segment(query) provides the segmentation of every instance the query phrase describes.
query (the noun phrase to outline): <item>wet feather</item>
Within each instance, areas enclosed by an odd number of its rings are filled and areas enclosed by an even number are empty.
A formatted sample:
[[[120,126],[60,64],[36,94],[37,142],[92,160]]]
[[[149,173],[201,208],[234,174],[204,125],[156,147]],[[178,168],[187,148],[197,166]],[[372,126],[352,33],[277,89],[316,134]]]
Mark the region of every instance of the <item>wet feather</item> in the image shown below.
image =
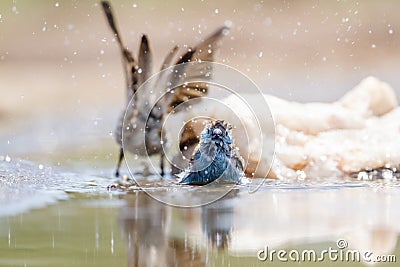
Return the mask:
[[[200,142],[190,162],[190,166],[188,170],[186,170],[180,183],[194,185],[202,185],[217,181],[238,183],[243,175],[243,161],[233,144],[230,134],[230,125],[222,121],[216,121],[207,125],[201,135]]]

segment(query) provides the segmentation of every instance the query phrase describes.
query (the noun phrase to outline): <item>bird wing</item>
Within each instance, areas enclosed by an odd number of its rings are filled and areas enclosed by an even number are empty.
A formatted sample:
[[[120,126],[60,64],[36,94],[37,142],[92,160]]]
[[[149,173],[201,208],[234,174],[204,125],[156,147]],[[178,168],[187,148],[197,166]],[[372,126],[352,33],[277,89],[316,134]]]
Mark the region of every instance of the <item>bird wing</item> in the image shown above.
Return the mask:
[[[109,25],[116,39],[120,49],[123,59],[123,64],[125,76],[127,87],[127,101],[129,102],[132,96],[136,92],[138,85],[139,78],[137,72],[138,66],[130,50],[124,45],[120,34],[115,22],[116,21],[113,14],[112,9],[108,1],[102,1],[101,3]]]
[[[171,112],[176,107],[187,100],[197,98],[207,94],[208,88],[207,84],[203,82],[195,83],[185,83],[185,80],[197,79],[202,80],[212,80],[212,69],[203,69],[204,65],[198,68],[191,67],[190,69],[186,66],[183,68],[178,66],[176,69],[180,69],[180,73],[172,72],[171,84],[184,84],[176,88],[173,88],[174,92],[168,100],[167,113]],[[178,65],[182,63],[198,61],[198,62],[205,61],[212,62],[220,46],[220,39],[229,32],[229,27],[223,26],[216,31],[199,44],[193,48],[189,48],[187,52],[181,56],[179,60],[175,63]]]

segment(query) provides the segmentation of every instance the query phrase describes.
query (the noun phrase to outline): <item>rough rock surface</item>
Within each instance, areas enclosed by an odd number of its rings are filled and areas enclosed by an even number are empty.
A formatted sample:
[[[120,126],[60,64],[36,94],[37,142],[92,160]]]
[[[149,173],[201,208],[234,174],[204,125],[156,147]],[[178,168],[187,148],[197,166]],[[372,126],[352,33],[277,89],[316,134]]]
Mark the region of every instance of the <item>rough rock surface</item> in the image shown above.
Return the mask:
[[[345,175],[357,173],[366,169],[377,169],[387,166],[397,166],[400,162],[400,111],[394,91],[389,85],[373,77],[368,77],[337,101],[332,103],[303,103],[291,102],[268,95],[263,95],[270,108],[264,107],[266,117],[271,112],[275,125],[275,146],[261,146],[261,141],[268,143],[273,138],[270,133],[263,134],[263,140],[260,140],[260,135],[256,134],[257,122],[246,105],[235,95],[230,96],[222,101],[233,109],[235,116],[222,111],[227,109],[216,106],[199,105],[203,109],[208,109],[212,117],[229,121],[234,126],[233,137],[243,157],[249,159],[246,168],[247,174],[258,176],[263,176],[267,168],[273,163],[268,176],[282,179],[314,177],[320,178],[329,177],[339,177]],[[188,116],[193,116],[197,112],[194,108]],[[249,99],[260,96],[245,96]],[[260,149],[264,150],[260,159]]]

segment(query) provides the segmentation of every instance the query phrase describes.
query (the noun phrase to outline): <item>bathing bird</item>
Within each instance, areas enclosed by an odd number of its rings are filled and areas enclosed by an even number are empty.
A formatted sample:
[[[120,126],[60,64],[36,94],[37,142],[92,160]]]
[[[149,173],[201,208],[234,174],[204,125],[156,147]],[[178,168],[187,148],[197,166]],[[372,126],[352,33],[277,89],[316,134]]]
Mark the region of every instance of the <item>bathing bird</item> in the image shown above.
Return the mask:
[[[107,1],[102,1],[101,4],[109,25],[112,31],[121,51],[125,73],[127,91],[126,89],[127,108],[121,113],[115,133],[115,138],[120,147],[119,156],[115,176],[118,177],[121,163],[124,158],[124,151],[126,150],[138,156],[145,156],[160,155],[160,174],[164,176],[164,153],[163,144],[167,141],[163,135],[162,128],[164,122],[167,115],[172,112],[179,112],[175,108],[182,103],[190,99],[199,98],[207,94],[207,84],[203,82],[184,83],[177,88],[173,88],[173,93],[169,94],[152,107],[145,104],[149,102],[150,96],[149,92],[140,92],[139,87],[148,80],[152,73],[152,66],[153,58],[148,39],[146,35],[142,35],[137,61],[134,57],[131,52],[123,43],[116,24],[110,5]],[[206,38],[196,46],[188,49],[182,56],[176,57],[179,47],[175,46],[167,55],[161,67],[161,70],[187,62],[194,62],[213,61],[214,56],[219,47],[219,42],[221,38],[227,34],[229,30],[229,26],[223,26]],[[195,77],[201,77],[202,70],[192,71],[184,69],[186,78]],[[183,139],[181,148],[185,146],[183,143],[193,143],[199,140],[195,135],[189,135],[190,139]],[[172,73],[165,83],[163,79],[164,84],[168,84],[168,80],[177,79]],[[211,80],[213,75],[203,76],[204,79]]]
[[[237,149],[234,145],[231,136],[231,126],[227,123],[220,120],[216,120],[207,124],[201,135],[200,142],[198,146],[195,150],[194,154],[190,161],[190,166],[184,173],[180,183],[194,185],[202,185],[210,183],[214,181],[231,182],[236,183],[240,181],[240,178],[244,176],[243,169],[243,160],[239,154]]]

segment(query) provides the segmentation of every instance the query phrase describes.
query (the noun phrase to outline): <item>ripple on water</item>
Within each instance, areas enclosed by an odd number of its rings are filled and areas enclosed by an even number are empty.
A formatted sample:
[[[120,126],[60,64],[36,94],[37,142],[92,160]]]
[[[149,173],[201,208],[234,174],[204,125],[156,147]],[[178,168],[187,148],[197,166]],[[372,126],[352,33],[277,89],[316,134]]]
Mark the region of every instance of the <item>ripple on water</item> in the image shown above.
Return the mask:
[[[149,194],[162,202],[178,206],[197,206],[212,202],[226,195],[230,190],[240,191],[242,196],[246,193],[265,192],[272,191],[276,192],[297,191],[325,191],[355,188],[363,188],[367,190],[388,190],[388,184],[392,190],[398,190],[400,183],[396,180],[357,181],[356,179],[342,179],[295,181],[283,181],[271,179],[253,179],[250,183],[240,185],[220,184],[213,186],[185,186],[178,184],[175,178],[160,179],[155,176],[147,176],[135,175],[136,183],[132,180],[118,183],[116,190],[107,190],[108,185],[116,181],[108,177],[104,177],[73,173],[21,160],[8,159],[0,162],[0,216],[13,215],[54,203],[58,201],[67,199],[70,192],[100,194],[124,194],[128,192],[144,190]]]
[[[55,169],[51,167],[46,167],[42,165],[38,165],[27,161],[10,159],[9,161],[5,160],[0,162],[0,216],[9,216],[25,212],[31,209],[39,208],[48,205],[52,204],[60,200],[68,199],[68,192],[80,192],[82,193],[105,192],[106,184],[110,182],[109,179],[84,175],[76,174]]]

